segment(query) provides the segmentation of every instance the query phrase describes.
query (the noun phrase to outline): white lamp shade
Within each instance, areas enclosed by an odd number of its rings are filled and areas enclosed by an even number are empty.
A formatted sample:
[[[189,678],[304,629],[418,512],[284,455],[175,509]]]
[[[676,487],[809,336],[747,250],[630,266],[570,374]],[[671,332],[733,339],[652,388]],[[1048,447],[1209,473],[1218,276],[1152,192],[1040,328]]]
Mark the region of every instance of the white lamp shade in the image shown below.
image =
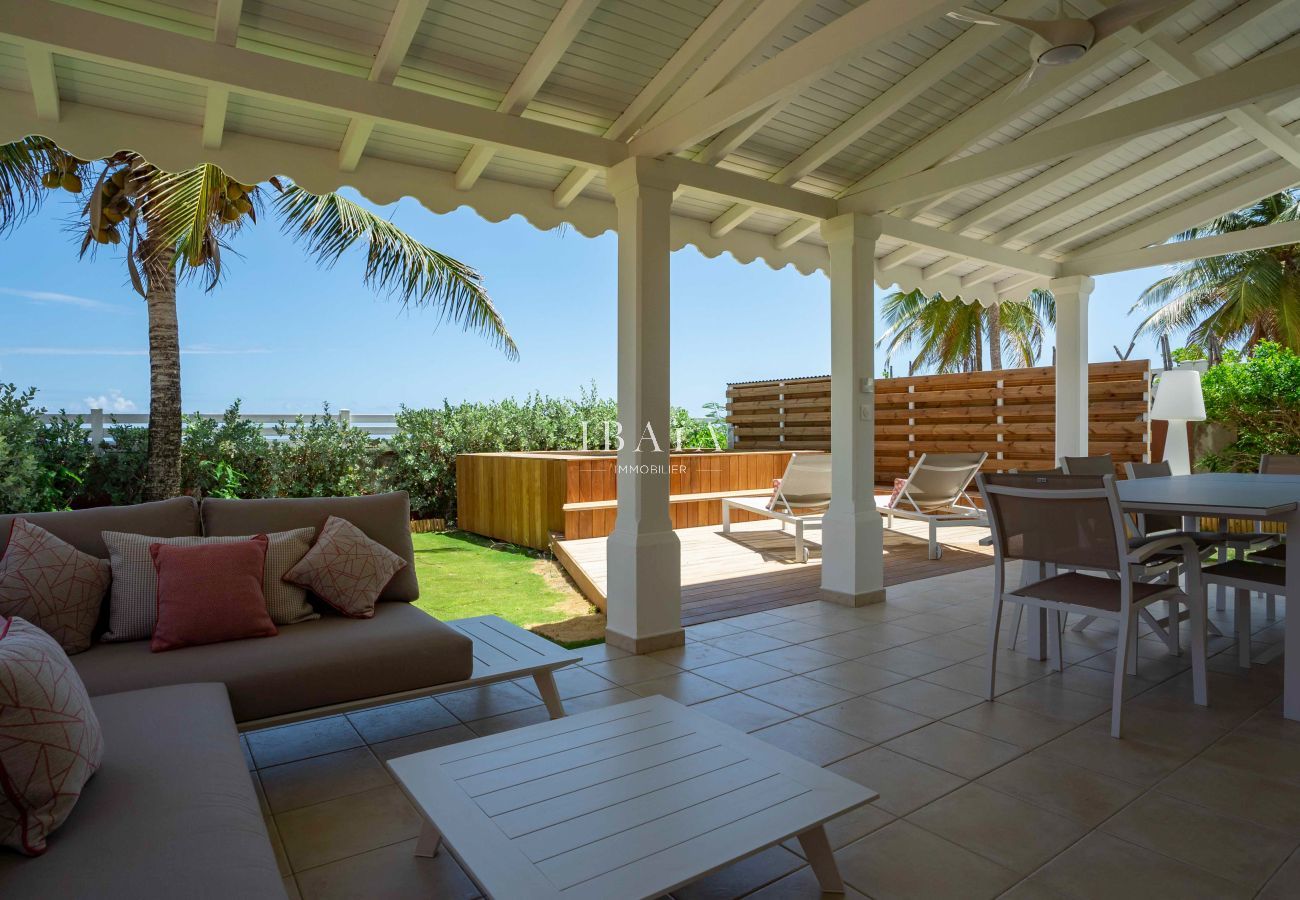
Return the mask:
[[[1152,419],[1169,420],[1202,421],[1206,419],[1206,413],[1199,372],[1194,369],[1178,369],[1165,372],[1161,375],[1151,413]]]

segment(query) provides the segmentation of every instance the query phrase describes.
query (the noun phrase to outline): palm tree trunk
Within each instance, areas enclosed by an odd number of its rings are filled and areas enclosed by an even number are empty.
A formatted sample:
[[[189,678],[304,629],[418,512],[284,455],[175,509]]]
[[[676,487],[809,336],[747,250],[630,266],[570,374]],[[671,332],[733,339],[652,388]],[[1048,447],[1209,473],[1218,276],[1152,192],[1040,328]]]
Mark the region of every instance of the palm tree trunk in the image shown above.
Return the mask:
[[[983,371],[983,346],[982,333],[980,329],[976,328],[975,330],[970,371],[975,372]]]
[[[171,252],[163,252],[154,257],[150,269],[146,297],[148,314],[151,391],[148,429],[149,441],[143,500],[148,501],[165,499],[181,494],[181,436],[182,424],[179,335],[176,302],[176,282]]]
[[[996,303],[988,309],[988,340],[990,369],[999,370],[1003,369],[1002,348],[1002,330],[1000,305]]]

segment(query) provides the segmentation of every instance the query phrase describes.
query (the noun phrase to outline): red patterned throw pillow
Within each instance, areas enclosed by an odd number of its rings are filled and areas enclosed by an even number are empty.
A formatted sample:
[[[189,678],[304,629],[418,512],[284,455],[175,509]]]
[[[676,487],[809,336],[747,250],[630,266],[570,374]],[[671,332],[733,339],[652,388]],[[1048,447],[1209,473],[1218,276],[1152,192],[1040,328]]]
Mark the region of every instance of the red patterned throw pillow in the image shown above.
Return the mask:
[[[232,543],[179,546],[156,543],[149,548],[157,574],[157,615],[150,648],[153,653],[193,646],[259,637],[275,636],[278,632],[269,614],[263,589],[268,543],[267,535],[257,535],[250,539]]]
[[[31,856],[39,855],[46,850],[46,838],[66,820],[88,779],[98,770],[102,760],[102,734],[82,681],[58,643],[43,630],[21,618],[0,619],[0,844]]]
[[[393,576],[406,565],[406,561],[382,545],[366,536],[359,528],[342,518],[331,516],[327,520],[311,550],[284,576],[284,580],[307,588],[341,614],[354,618],[373,618],[376,600]]]
[[[82,552],[43,529],[19,517],[13,521],[7,548],[0,562],[0,616],[18,616],[52,635],[69,655],[89,649],[104,597],[109,587],[112,573],[108,562]]]

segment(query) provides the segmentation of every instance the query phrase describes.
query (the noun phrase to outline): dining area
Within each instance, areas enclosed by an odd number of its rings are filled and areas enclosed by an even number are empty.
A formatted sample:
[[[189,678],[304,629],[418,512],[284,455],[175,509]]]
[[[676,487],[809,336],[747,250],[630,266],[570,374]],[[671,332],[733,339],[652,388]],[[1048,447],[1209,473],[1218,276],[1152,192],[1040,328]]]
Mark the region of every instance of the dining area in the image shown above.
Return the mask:
[[[1300,722],[1300,618],[1286,616],[1286,599],[1300,595],[1300,541],[1285,539],[1300,530],[1300,456],[1264,454],[1257,472],[1174,474],[1170,462],[1116,464],[1109,455],[1061,458],[1055,470],[980,475],[977,486],[988,510],[995,557],[993,611],[988,624],[989,661],[1012,649],[1034,661],[1046,660],[1068,686],[1069,645],[1064,635],[1096,634],[1112,641],[1110,737],[1122,738],[1126,679],[1141,672],[1141,646],[1159,644],[1170,658],[1190,657],[1192,699],[1197,706],[1214,708],[1207,672],[1212,648],[1218,665],[1244,674],[1282,658],[1282,716]],[[1256,643],[1251,638],[1260,628],[1281,628],[1284,637],[1275,643]],[[998,694],[998,667],[989,662],[985,695],[991,700]]]

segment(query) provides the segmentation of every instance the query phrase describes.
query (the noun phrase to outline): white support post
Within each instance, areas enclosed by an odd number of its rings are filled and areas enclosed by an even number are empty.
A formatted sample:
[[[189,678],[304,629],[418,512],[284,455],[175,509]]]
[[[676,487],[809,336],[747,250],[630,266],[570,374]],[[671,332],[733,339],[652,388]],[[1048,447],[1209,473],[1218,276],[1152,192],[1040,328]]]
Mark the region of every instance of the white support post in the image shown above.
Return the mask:
[[[832,351],[831,432],[832,453],[832,502],[823,519],[822,599],[853,607],[883,601],[883,526],[874,501],[874,277],[875,247],[882,227],[876,218],[850,213],[823,222],[822,231],[830,253]]]
[[[345,428],[351,426],[351,413],[350,409],[339,409],[338,418],[339,423]]]
[[[610,169],[607,182],[617,205],[618,243],[617,394],[621,439],[617,462],[617,519],[607,545],[608,575],[607,642],[634,653],[646,653],[684,644],[681,610],[680,543],[672,528],[669,503],[670,487],[669,382],[670,344],[670,212],[676,185],[652,159],[632,158]]]
[[[1095,281],[1086,275],[1052,279],[1047,285],[1055,299],[1056,312],[1055,409],[1055,455],[1058,460],[1064,456],[1086,456],[1088,452],[1088,303]]]
[[[95,452],[99,452],[105,436],[105,431],[104,412],[102,408],[92,408],[90,411],[88,425],[89,423],[91,445]]]

